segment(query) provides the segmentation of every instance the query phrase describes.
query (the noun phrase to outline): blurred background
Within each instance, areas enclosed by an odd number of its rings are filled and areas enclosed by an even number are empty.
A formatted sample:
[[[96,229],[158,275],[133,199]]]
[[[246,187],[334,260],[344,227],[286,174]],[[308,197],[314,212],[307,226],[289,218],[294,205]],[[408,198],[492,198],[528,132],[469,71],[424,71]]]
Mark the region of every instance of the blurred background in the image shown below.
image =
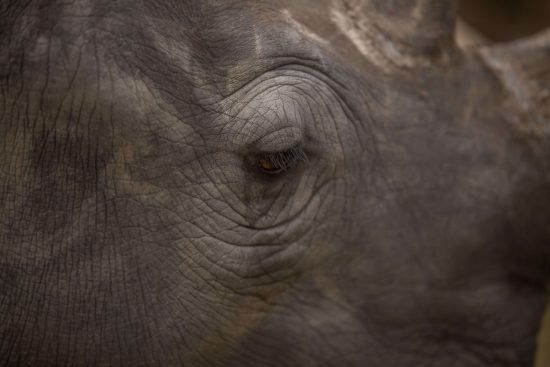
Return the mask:
[[[460,0],[460,14],[463,19],[474,28],[478,30],[490,39],[494,41],[506,41],[512,39],[523,37],[533,34],[543,29],[550,27],[550,0]]]
[[[550,0],[460,0],[460,16],[469,25],[493,42],[503,42],[531,35],[550,27]],[[536,367],[550,367],[550,306],[543,324],[543,329],[539,338],[539,347]]]

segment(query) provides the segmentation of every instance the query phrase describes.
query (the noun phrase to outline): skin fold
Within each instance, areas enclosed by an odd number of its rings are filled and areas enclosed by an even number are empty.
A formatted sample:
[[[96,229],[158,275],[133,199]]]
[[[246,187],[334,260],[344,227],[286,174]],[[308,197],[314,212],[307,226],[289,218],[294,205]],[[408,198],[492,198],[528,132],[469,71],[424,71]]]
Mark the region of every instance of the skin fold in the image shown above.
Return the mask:
[[[445,366],[454,367],[531,366],[550,273],[550,124],[550,33],[502,46],[461,49],[454,43],[455,4],[451,1],[305,0],[291,1],[83,0],[7,0],[0,5],[0,366]]]

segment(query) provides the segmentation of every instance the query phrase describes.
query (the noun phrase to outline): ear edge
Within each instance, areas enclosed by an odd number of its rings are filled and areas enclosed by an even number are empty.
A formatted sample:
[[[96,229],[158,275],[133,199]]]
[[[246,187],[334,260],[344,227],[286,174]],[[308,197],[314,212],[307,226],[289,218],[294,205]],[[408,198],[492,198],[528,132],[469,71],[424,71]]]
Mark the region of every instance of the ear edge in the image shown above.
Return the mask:
[[[523,111],[532,111],[550,123],[550,28],[533,36],[504,44],[482,47],[478,51],[483,61],[495,74],[501,82],[503,86]]]

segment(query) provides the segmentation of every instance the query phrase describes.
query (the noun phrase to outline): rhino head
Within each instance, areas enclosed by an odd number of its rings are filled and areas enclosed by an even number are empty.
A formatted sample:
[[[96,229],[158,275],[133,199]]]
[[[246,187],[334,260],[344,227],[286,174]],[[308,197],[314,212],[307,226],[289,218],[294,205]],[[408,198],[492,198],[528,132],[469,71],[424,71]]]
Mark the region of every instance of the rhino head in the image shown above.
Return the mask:
[[[442,0],[278,0],[274,1],[100,0],[31,0],[2,2],[0,10],[0,365],[13,366],[507,366],[531,366],[536,335],[545,301],[545,284],[550,272],[550,134],[550,32],[511,44],[463,49],[455,43],[456,3]]]

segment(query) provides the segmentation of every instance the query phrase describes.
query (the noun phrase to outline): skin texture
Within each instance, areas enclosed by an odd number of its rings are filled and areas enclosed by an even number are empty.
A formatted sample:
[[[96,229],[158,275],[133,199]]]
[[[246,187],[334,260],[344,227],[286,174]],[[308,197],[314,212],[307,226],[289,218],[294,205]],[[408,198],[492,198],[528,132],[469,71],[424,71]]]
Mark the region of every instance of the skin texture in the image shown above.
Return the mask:
[[[550,273],[548,104],[550,35],[515,44],[464,51],[454,45],[454,4],[442,1],[148,1],[3,1],[0,13],[0,365],[13,366],[507,366],[532,366],[535,339],[545,301],[545,283]],[[285,172],[271,175],[261,171],[258,158],[275,157],[288,166]]]

